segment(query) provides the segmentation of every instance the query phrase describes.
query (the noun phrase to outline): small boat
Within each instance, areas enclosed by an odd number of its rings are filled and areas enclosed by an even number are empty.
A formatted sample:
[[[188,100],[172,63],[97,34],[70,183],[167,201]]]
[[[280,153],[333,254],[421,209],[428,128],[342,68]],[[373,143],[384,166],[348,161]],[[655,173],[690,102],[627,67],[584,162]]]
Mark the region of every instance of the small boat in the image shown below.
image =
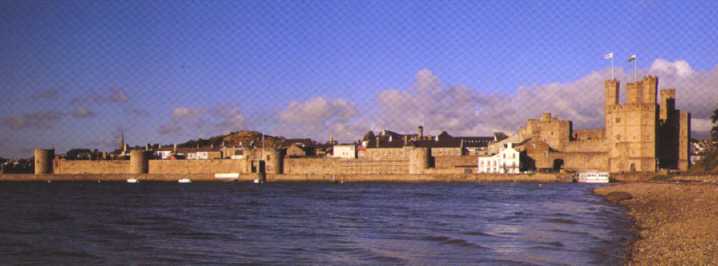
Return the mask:
[[[261,179],[257,178],[253,180],[253,183],[258,184],[262,184],[264,183]]]
[[[230,182],[239,180],[240,174],[238,173],[216,173],[215,175],[215,179],[221,181],[226,182]]]
[[[139,180],[135,178],[130,178],[125,181],[128,183],[139,183]]]
[[[592,172],[585,172],[579,173],[577,182],[582,183],[609,183],[610,181],[610,176],[608,172],[590,171]]]
[[[181,178],[183,179],[179,179],[178,182],[179,183],[191,183],[191,180],[188,178]]]

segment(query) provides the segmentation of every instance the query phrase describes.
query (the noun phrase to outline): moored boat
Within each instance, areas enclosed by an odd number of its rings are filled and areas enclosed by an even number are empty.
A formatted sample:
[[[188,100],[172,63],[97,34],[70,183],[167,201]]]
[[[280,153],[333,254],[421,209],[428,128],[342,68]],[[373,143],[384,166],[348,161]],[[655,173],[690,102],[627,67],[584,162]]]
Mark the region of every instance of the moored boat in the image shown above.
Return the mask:
[[[609,183],[610,181],[610,176],[608,172],[590,171],[588,172],[583,172],[578,174],[578,178],[577,182],[582,183]]]
[[[179,179],[178,182],[179,183],[191,183],[191,180],[188,178],[181,178],[183,179]]]
[[[230,182],[239,180],[240,174],[238,173],[216,173],[214,177],[215,177],[216,180],[227,182]]]
[[[139,183],[139,180],[135,178],[130,178],[125,181],[128,183]]]

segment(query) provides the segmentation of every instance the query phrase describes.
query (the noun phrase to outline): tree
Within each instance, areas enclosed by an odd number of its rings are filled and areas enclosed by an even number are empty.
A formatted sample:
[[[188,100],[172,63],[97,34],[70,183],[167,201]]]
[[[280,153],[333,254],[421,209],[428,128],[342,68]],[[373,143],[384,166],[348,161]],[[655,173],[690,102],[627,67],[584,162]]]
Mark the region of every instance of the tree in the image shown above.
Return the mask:
[[[718,141],[718,109],[714,110],[712,115],[711,118],[713,126],[711,130],[711,137],[713,141]]]

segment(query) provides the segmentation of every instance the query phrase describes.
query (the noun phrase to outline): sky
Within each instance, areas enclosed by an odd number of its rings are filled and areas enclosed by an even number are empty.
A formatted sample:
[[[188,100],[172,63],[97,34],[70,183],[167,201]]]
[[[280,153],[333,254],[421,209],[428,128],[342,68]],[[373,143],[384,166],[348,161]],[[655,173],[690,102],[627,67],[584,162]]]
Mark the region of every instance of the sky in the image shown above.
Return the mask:
[[[659,85],[677,87],[677,107],[692,113],[694,136],[705,136],[710,127],[709,114],[718,104],[718,1],[256,1],[71,1],[10,0],[0,3],[0,157],[29,157],[34,147],[56,148],[60,153],[72,148],[114,149],[121,131],[129,144],[172,143],[239,130],[255,130],[288,137],[310,137],[325,142],[330,136],[345,142],[356,140],[369,130],[389,129],[401,132],[414,131],[419,124],[432,134],[445,130],[454,135],[489,135],[496,131],[514,132],[528,119],[548,110],[585,128],[602,127],[603,80],[610,78],[610,63],[602,58],[605,53],[614,51],[617,78],[624,84],[632,80],[633,67],[625,59],[631,54],[638,54],[638,73],[658,75]]]

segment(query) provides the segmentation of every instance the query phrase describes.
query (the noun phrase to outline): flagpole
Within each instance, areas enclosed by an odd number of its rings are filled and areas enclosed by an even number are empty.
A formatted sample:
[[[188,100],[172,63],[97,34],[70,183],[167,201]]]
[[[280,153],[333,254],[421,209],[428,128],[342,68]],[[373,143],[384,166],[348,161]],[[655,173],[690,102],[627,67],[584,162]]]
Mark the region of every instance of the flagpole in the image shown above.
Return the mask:
[[[611,60],[611,68],[612,80],[615,80],[614,62],[614,59],[612,55]]]
[[[633,60],[634,68],[634,82],[637,82],[637,57]]]

